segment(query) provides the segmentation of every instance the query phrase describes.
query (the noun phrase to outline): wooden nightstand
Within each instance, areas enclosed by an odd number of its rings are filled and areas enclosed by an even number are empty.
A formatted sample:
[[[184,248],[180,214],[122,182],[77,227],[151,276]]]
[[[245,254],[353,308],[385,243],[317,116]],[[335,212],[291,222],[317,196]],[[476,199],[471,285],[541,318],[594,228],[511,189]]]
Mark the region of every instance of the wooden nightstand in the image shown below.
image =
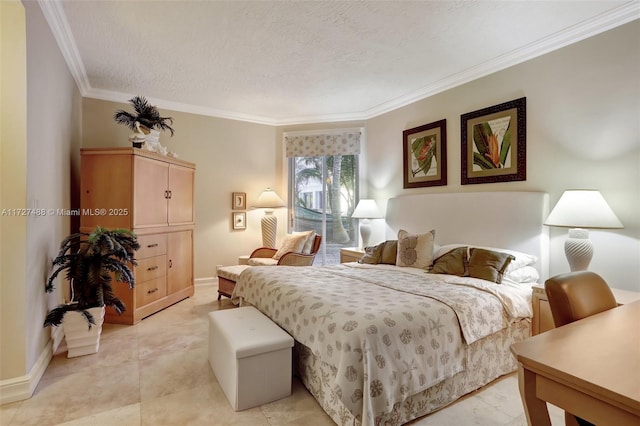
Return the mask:
[[[364,250],[357,247],[349,247],[345,248],[340,248],[340,263],[357,262],[364,254]]]
[[[532,335],[536,335],[555,328],[548,300],[546,293],[544,289],[544,285],[540,284],[540,285],[533,286],[532,305],[533,309],[532,328]],[[619,305],[627,304],[636,300],[640,300],[640,292],[636,292],[612,288],[611,289]]]

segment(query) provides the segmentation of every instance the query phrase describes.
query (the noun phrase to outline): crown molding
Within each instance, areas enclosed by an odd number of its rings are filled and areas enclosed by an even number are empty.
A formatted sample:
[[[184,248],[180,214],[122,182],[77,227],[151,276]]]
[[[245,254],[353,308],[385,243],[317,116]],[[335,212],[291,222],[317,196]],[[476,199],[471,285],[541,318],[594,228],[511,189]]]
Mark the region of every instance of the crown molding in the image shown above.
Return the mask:
[[[607,12],[575,25],[564,30],[479,65],[472,67],[422,88],[414,93],[408,94],[378,105],[367,110],[344,113],[297,116],[280,118],[255,115],[160,99],[148,99],[160,108],[182,112],[267,125],[276,126],[332,122],[364,121],[389,112],[461,85],[545,54],[635,20],[640,19],[640,1],[633,0]],[[37,0],[74,79],[83,97],[126,103],[135,95],[92,88],[62,7],[60,0]]]
[[[68,24],[61,2],[58,0],[38,0],[38,3],[58,45],[70,71],[82,96],[86,95],[90,88],[89,82],[85,68],[76,45],[75,40]]]

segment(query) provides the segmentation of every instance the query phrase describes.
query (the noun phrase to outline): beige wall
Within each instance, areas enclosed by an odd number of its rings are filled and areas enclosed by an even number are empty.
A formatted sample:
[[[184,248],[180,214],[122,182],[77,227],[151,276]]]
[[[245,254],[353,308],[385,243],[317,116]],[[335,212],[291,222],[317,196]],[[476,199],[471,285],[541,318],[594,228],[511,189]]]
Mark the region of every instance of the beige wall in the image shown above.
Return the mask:
[[[2,113],[0,125],[0,206],[1,210],[25,207],[27,183],[27,115],[26,44],[25,12],[21,2],[4,2],[0,3],[0,72],[2,76],[0,84],[0,102],[2,106]],[[27,304],[24,288],[25,277],[27,218],[20,216],[1,215],[0,220],[0,380],[10,379],[25,374],[27,368],[25,324],[26,320]]]
[[[249,208],[263,189],[269,186],[274,188],[280,184],[277,168],[279,153],[275,127],[172,111],[161,110],[161,115],[174,117],[175,136],[163,132],[159,142],[178,154],[179,158],[196,164],[196,188],[195,193],[196,215],[196,227],[194,239],[195,278],[210,278],[214,276],[216,265],[236,264],[239,255],[248,253],[261,245],[260,220],[262,212]],[[112,117],[117,108],[133,112],[129,105],[93,99],[83,99],[83,147],[98,147],[129,146],[128,137],[131,132],[127,127],[116,124]],[[247,196],[247,231],[233,230],[231,226],[231,192],[245,192]],[[283,232],[284,215],[280,219],[279,233]]]
[[[601,274],[613,287],[640,290],[640,20],[445,92],[367,121],[367,158],[369,195],[384,203],[387,198],[401,194],[436,192],[501,191],[544,191],[550,194],[552,207],[565,189],[592,188],[600,190],[626,228],[621,230],[591,231],[595,252],[590,269]],[[461,186],[460,115],[520,97],[527,97],[527,180],[522,182],[470,185]],[[402,130],[443,119],[447,119],[448,186],[403,190],[402,161]],[[551,228],[550,274],[569,271],[562,249],[567,230]]]
[[[71,164],[77,162],[80,137],[80,94],[37,3],[2,2],[3,12],[3,56],[5,37],[5,8],[21,8],[21,21],[17,15],[9,20],[14,31],[11,46],[27,45],[24,58],[16,57],[14,61],[3,61],[3,83],[9,81],[14,97],[5,103],[5,91],[3,86],[3,122],[7,112],[12,112],[11,125],[18,129],[13,137],[2,136],[2,162],[3,208],[70,209],[71,205],[70,195],[75,184],[71,174]],[[44,291],[45,281],[50,271],[50,261],[57,253],[59,242],[71,231],[71,218],[48,213],[43,216],[29,216],[18,219],[3,218],[2,250],[2,297],[1,301],[2,321],[2,400],[28,397],[35,387],[48,362],[52,350],[51,329],[41,327],[48,308],[63,301],[61,289],[47,296]],[[16,196],[5,207],[5,182]],[[10,79],[5,74],[5,64],[17,65],[22,62]],[[6,155],[5,142],[10,142],[11,156]],[[5,235],[5,223],[11,230]],[[14,27],[22,21],[22,29]]]

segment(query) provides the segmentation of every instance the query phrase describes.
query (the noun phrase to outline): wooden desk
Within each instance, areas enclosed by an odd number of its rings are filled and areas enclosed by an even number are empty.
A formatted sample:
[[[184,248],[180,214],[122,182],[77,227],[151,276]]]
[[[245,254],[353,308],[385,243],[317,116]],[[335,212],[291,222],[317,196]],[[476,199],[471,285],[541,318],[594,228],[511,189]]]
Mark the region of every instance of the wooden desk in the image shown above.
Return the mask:
[[[513,345],[511,349],[519,363],[519,385],[529,426],[551,426],[545,400],[573,414],[598,425],[640,426],[640,301],[636,301],[543,333]]]

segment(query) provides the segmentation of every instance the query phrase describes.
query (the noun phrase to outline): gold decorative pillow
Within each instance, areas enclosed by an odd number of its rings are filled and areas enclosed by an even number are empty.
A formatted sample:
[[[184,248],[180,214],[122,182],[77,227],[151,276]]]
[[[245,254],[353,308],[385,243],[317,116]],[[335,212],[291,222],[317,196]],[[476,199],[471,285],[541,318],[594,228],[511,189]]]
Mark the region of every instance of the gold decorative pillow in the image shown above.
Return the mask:
[[[365,253],[362,258],[357,263],[366,264],[376,264],[380,263],[382,252],[385,246],[385,241],[375,246],[370,246],[364,248]]]
[[[494,251],[478,248],[470,248],[469,269],[469,276],[482,279],[500,284],[502,280],[502,277],[510,262],[516,258],[512,255],[507,253]]]
[[[273,257],[273,259],[279,260],[283,255],[289,252],[294,252],[301,253],[307,238],[309,236],[303,233],[301,234],[288,234],[284,239],[281,246]]]
[[[423,234],[411,234],[404,230],[398,231],[398,240],[396,266],[411,267],[429,269],[433,262],[434,243],[435,231],[433,230]]]
[[[467,247],[458,247],[440,256],[436,259],[430,272],[438,274],[445,274],[461,276],[468,276],[468,266]]]
[[[382,251],[381,256],[379,263],[383,264],[396,265],[397,253],[397,248],[398,240],[388,240],[384,242],[384,247]]]

